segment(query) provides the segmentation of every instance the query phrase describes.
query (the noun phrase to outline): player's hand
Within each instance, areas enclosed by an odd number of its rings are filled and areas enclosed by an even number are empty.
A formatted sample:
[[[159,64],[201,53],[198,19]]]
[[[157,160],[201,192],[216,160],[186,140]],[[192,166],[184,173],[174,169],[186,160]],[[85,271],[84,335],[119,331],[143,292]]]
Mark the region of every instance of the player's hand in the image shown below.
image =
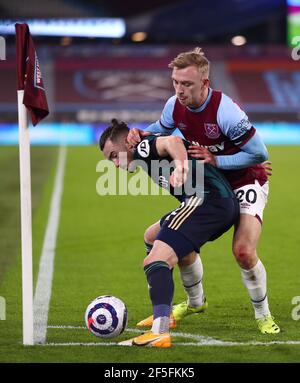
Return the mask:
[[[188,173],[188,169],[187,165],[183,166],[181,164],[177,164],[176,167],[172,173],[170,177],[170,184],[174,187],[180,187],[186,182]]]
[[[273,164],[269,161],[265,161],[262,163],[261,164],[264,168],[268,177],[272,175],[272,169],[271,164]]]
[[[188,154],[197,159],[201,159],[202,161],[200,162],[204,163],[208,163],[216,167],[217,167],[217,164],[215,156],[210,152],[207,148],[194,145],[190,145],[188,149]]]
[[[128,134],[127,137],[127,142],[134,147],[135,146],[140,143],[143,138],[151,134],[150,132],[146,132],[142,130],[135,128],[131,128],[133,129],[130,129]]]

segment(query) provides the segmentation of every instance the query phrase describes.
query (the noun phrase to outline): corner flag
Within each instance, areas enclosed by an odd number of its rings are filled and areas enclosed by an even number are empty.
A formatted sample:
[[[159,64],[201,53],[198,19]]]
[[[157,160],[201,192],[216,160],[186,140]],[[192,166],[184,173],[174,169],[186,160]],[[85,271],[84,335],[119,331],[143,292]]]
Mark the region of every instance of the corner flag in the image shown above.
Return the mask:
[[[41,120],[49,114],[48,106],[38,59],[30,32],[27,24],[15,24],[16,32],[16,46],[17,68],[17,78],[18,90],[24,90],[24,96],[23,103],[30,112],[32,121],[34,126]]]
[[[29,28],[27,24],[16,24],[16,50],[17,72],[18,115],[19,127],[19,151],[20,173],[21,224],[22,273],[22,295],[23,317],[23,345],[33,345],[33,287],[32,264],[32,237],[31,184],[30,155],[30,140],[27,119],[27,108],[31,115],[33,125],[36,125],[38,122],[49,114],[48,106],[37,56],[30,33]]]

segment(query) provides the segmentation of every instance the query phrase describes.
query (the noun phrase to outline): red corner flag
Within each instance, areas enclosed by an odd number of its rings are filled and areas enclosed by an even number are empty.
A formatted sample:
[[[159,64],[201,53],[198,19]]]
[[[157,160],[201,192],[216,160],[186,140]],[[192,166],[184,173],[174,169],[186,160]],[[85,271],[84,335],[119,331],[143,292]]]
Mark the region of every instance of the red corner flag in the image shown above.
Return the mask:
[[[17,82],[18,90],[24,90],[24,94],[23,103],[30,112],[32,123],[34,126],[41,120],[46,117],[49,113],[47,101],[38,60],[31,35],[27,24],[19,24],[15,24],[16,34],[16,49],[17,71]]]

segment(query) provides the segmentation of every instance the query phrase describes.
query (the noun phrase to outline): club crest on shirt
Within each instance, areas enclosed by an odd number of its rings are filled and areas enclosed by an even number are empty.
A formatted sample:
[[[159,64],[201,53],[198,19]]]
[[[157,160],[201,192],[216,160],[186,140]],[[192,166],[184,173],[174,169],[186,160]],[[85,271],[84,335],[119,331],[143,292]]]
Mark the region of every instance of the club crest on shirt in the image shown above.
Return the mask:
[[[150,148],[148,140],[142,140],[138,146],[137,145],[137,150],[140,156],[144,158],[147,158],[149,156],[150,152]]]
[[[205,134],[208,138],[213,139],[214,139],[218,138],[221,134],[220,130],[217,124],[211,123],[204,123]]]
[[[178,125],[178,129],[183,130],[185,130],[187,128],[186,124],[185,124],[182,122],[181,121]]]

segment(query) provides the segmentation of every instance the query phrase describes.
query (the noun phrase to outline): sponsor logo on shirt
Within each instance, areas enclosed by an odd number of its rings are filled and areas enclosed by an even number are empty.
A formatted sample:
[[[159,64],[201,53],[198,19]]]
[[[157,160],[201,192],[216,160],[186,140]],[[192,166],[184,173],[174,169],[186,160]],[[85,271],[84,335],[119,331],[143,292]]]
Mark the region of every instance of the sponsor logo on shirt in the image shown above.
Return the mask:
[[[207,148],[210,152],[219,152],[224,151],[225,147],[225,143],[224,141],[218,144],[214,145],[200,145],[199,142],[195,141],[192,141],[192,144],[196,146],[199,146]]]
[[[218,138],[221,134],[220,130],[217,124],[211,123],[204,123],[205,134],[208,138],[213,139],[214,139]]]
[[[229,128],[228,133],[228,135],[232,140],[238,138],[244,134],[251,128],[251,124],[249,120],[245,118],[240,121],[234,126]]]

